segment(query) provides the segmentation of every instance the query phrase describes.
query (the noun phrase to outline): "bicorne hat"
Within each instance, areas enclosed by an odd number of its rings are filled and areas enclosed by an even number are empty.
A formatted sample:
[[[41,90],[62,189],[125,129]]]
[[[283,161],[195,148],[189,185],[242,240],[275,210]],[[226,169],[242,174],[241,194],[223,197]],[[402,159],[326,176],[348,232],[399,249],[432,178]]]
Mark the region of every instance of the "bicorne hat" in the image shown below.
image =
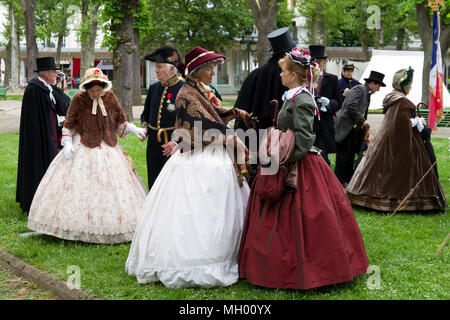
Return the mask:
[[[385,75],[382,73],[375,71],[371,71],[369,77],[364,79],[366,81],[374,81],[378,83],[383,87],[385,87],[386,86],[383,81]]]
[[[289,51],[296,46],[297,42],[293,40],[289,31],[289,27],[283,27],[272,32],[267,35],[267,37],[270,43],[271,47],[268,53],[273,54],[284,53]]]
[[[171,64],[175,66],[177,66],[177,64],[181,62],[179,52],[173,47],[169,46],[165,46],[161,48],[160,48],[149,54],[144,57],[147,60],[154,62],[158,62]]]
[[[60,70],[56,66],[54,57],[43,57],[41,58],[36,58],[36,60],[37,70],[34,70],[34,72],[36,72],[48,70]]]
[[[316,59],[326,59],[327,57],[325,54],[325,46],[321,45],[310,45],[309,47],[310,55]]]
[[[202,65],[208,62],[215,62],[221,64],[226,58],[225,56],[218,54],[214,53],[213,51],[209,51],[199,46],[198,45],[185,54],[185,60],[184,64],[180,62],[179,66],[180,72],[185,74],[192,73],[196,69]]]

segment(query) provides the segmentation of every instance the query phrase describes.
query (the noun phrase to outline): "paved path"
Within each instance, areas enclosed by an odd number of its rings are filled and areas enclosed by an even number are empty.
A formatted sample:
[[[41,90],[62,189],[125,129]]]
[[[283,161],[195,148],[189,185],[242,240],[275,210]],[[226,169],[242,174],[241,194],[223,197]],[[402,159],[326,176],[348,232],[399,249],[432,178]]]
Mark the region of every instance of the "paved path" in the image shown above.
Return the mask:
[[[15,100],[8,100],[4,101],[0,100],[0,133],[7,132],[15,131],[19,130],[20,122],[20,117],[21,101]],[[369,114],[368,119],[371,125],[371,129],[374,135],[377,132],[384,117],[384,114]],[[432,137],[439,138],[450,138],[450,128],[446,127],[440,127],[437,129],[437,133],[433,134]],[[133,106],[133,120],[138,121],[143,110],[143,106]]]

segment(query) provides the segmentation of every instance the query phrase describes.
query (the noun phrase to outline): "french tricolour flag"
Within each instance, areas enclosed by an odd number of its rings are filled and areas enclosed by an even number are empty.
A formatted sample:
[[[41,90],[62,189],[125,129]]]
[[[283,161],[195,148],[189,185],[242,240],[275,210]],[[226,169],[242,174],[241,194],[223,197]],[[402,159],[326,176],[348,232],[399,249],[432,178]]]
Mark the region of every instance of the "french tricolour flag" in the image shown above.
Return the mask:
[[[429,88],[430,92],[429,111],[429,118],[428,125],[431,130],[436,130],[437,120],[444,118],[443,109],[443,102],[442,98],[443,88],[443,71],[441,51],[439,39],[440,32],[439,23],[439,19],[438,12],[433,12],[433,42],[432,61],[430,71]]]

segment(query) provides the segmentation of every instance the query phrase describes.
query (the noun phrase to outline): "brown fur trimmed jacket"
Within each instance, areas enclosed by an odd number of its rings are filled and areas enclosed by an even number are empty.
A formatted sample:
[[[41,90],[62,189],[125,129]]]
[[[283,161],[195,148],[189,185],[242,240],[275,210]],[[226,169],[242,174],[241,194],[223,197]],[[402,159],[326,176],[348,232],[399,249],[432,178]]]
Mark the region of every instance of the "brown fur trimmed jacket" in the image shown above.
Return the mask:
[[[87,92],[80,92],[75,94],[72,99],[70,104],[64,124],[65,128],[73,130],[81,135],[81,141],[83,145],[92,148],[98,147],[103,139],[109,145],[113,147],[117,144],[116,134],[119,127],[127,121],[126,116],[122,109],[118,100],[113,91],[109,90],[101,98],[105,107],[107,115],[103,116],[99,106],[96,115],[92,115],[92,109],[93,101],[89,96]]]

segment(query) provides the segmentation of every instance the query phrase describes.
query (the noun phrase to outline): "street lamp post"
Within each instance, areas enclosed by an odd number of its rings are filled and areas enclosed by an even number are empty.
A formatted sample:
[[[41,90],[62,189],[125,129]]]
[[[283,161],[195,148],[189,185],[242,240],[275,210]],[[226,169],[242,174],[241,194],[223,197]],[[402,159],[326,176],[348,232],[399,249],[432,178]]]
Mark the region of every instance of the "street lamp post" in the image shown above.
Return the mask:
[[[252,29],[248,29],[245,31],[245,35],[240,42],[241,42],[241,49],[245,52],[246,50],[247,54],[247,75],[249,74],[250,70],[250,54],[256,52],[256,46],[257,42],[255,38],[252,35],[253,32]]]

